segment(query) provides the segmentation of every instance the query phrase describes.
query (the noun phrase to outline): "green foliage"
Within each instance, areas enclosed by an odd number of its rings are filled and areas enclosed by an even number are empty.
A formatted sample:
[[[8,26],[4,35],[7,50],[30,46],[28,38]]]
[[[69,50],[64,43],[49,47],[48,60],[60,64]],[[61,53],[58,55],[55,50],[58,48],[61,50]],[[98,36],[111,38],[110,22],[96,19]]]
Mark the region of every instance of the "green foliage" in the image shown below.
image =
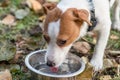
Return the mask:
[[[30,79],[27,74],[23,72],[20,70],[14,70],[12,71],[11,71],[13,78],[13,80],[30,80]]]
[[[21,20],[17,20],[16,22],[17,22],[16,26],[11,26],[11,27],[4,25],[0,24],[0,38],[5,39],[11,39],[9,40],[14,39],[15,39],[17,33],[18,34],[19,34],[21,30],[25,30],[25,31],[29,29],[30,29],[31,26],[35,25],[38,21],[37,22],[38,16],[39,15],[37,15],[32,11],[30,11],[30,12],[25,18]],[[12,9],[13,10],[15,11],[23,8],[23,6],[21,6],[21,2],[25,0],[11,0],[10,4],[6,7],[0,7],[0,15],[0,19],[4,18],[2,17],[1,16],[2,16],[6,15],[10,13],[11,13]]]
[[[120,32],[115,30],[111,30],[111,36],[112,34],[118,36],[119,38],[119,39],[115,40],[113,39],[109,39],[108,43],[108,47],[112,50],[119,50],[120,48],[120,36]]]

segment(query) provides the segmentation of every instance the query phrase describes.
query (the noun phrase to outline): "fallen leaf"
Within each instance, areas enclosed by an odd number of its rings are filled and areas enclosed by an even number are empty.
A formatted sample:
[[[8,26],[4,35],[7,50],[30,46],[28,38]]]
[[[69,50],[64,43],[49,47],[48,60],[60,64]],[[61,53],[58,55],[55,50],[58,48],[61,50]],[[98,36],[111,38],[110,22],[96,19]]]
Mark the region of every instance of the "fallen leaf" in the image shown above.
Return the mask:
[[[116,77],[111,80],[120,80],[120,76],[116,76]]]
[[[113,67],[114,66],[112,60],[108,59],[104,59],[103,64],[104,70],[106,68]]]
[[[10,0],[0,0],[0,7],[5,7],[9,5],[10,4]]]
[[[7,25],[14,25],[15,21],[15,17],[13,15],[9,14],[7,15],[2,19],[1,23]]]
[[[18,62],[21,57],[23,57],[22,53],[25,53],[22,51],[16,51],[16,53],[14,57],[14,62]]]
[[[43,22],[45,20],[46,16],[44,15],[42,16],[40,16],[38,20],[41,22]]]
[[[26,2],[25,2],[28,7],[32,9],[32,4],[30,0],[26,0]]]
[[[110,39],[117,40],[119,39],[119,37],[115,35],[112,34],[110,37]]]
[[[28,32],[31,36],[40,36],[42,34],[42,30],[40,26],[39,25],[35,25],[35,26],[31,28]]]
[[[1,71],[0,74],[0,80],[12,80],[12,78],[11,74],[9,70],[4,70],[6,71]]]
[[[39,12],[42,8],[42,6],[40,2],[36,0],[27,0],[27,2],[26,2],[28,6],[34,10],[36,12],[34,13],[39,13]]]
[[[81,57],[81,58],[85,64],[87,64],[89,60],[88,59],[87,57]]]
[[[86,64],[86,69],[80,74],[77,76],[77,80],[92,80],[93,72],[93,66],[89,63]]]

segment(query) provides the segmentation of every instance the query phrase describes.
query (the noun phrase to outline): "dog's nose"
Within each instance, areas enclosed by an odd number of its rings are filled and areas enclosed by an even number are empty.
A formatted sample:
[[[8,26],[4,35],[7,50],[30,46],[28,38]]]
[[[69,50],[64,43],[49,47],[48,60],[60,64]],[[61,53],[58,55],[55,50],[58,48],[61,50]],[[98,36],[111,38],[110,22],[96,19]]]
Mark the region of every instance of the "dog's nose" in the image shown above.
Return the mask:
[[[55,65],[56,64],[52,61],[48,60],[47,63],[48,66],[50,67],[54,67]]]

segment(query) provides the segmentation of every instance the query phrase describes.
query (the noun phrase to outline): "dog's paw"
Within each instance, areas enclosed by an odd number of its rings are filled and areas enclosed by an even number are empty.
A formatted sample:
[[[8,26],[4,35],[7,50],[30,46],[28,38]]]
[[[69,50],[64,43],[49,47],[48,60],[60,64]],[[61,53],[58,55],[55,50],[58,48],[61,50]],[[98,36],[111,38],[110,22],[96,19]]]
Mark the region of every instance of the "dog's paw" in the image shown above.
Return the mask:
[[[98,58],[92,58],[90,62],[93,66],[94,67],[94,71],[98,71],[102,69],[103,65],[103,60]]]
[[[117,21],[115,22],[112,23],[112,28],[120,31],[120,21]]]

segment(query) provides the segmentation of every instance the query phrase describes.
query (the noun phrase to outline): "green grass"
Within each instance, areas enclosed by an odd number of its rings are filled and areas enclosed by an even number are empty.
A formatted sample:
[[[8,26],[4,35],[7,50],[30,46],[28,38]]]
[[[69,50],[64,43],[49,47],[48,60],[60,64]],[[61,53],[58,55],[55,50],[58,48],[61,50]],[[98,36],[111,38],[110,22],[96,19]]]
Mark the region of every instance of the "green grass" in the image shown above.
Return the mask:
[[[111,30],[110,35],[110,36],[113,35],[117,36],[119,38],[116,40],[109,38],[107,46],[107,49],[114,50],[120,50],[120,32],[115,30]],[[91,36],[87,36],[89,35],[85,36],[85,38],[88,42],[92,43],[93,41],[93,37]]]
[[[119,39],[115,40],[109,38],[108,45],[108,47],[112,50],[119,50],[120,48],[120,36],[120,32],[115,30],[111,30],[111,36],[112,34],[118,36],[119,38]]]
[[[31,9],[30,12],[24,19],[20,20],[16,20],[17,23],[16,26],[12,26],[10,27],[6,25],[0,24],[0,42],[5,40],[9,40],[7,41],[14,39],[16,39],[16,35],[21,33],[19,32],[22,30],[24,30],[26,33],[27,31],[28,30],[34,25],[38,23],[38,19],[39,15],[35,14]],[[0,19],[1,21],[3,17],[2,16],[6,15],[10,13],[11,13],[12,8],[14,11],[21,9],[24,9],[22,5],[21,7],[21,2],[26,0],[9,0],[11,1],[9,5],[6,7],[0,7]],[[13,70],[15,71],[11,71],[13,79],[14,80],[30,80],[28,75],[21,70]],[[27,34],[23,34],[24,36]]]
[[[13,70],[12,72],[11,70],[13,80],[30,80],[30,77],[25,73],[20,70]]]
[[[21,30],[27,30],[38,22],[38,17],[40,16],[36,14],[31,10],[29,14],[28,14],[24,19],[20,20],[15,21],[17,22],[17,25],[16,26],[12,26],[10,29],[8,26],[0,24],[0,31],[3,32],[1,36],[0,34],[0,38],[10,39],[11,38],[15,38],[15,35],[19,33],[20,33]],[[12,8],[14,11],[15,9],[15,11],[23,8],[23,6],[21,6],[21,2],[25,0],[11,0],[10,4],[6,7],[0,7],[0,16],[0,20],[2,17],[1,16],[7,15],[7,14],[11,13]],[[5,31],[6,30],[8,31]]]

